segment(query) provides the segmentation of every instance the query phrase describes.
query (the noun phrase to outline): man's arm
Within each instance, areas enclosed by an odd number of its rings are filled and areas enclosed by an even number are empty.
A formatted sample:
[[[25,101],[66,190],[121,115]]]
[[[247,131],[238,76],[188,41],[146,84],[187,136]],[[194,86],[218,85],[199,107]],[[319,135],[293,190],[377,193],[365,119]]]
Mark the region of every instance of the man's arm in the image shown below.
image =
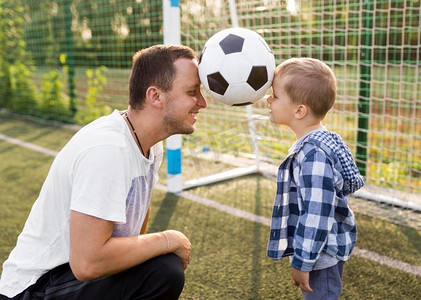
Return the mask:
[[[179,256],[184,269],[186,269],[190,259],[191,249],[191,245],[188,239],[181,232],[170,230],[160,233],[144,234],[132,237],[111,237],[114,224],[115,223],[74,211],[71,211],[70,220],[70,258],[69,262],[72,270],[75,276],[78,280],[89,280],[117,273],[123,271],[160,255],[172,252]]]

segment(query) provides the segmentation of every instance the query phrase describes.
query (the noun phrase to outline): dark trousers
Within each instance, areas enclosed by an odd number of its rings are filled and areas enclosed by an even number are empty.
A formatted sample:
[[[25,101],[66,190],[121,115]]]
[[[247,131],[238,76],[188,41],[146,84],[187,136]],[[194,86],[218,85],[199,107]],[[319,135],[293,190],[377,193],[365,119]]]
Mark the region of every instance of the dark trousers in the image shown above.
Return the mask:
[[[135,299],[178,299],[182,291],[185,279],[184,272],[179,258],[174,254],[171,253],[166,255],[160,256],[152,259],[132,268],[117,274],[89,281],[78,281],[74,276],[68,264],[61,265],[44,274],[36,283],[28,288],[23,292],[11,299],[27,300],[38,299],[62,299],[93,300],[97,299],[102,300]],[[5,297],[0,295],[0,299],[9,299]]]
[[[303,300],[338,300],[342,291],[342,278],[344,265],[344,261],[340,261],[335,265],[326,269],[311,271],[309,275],[309,282],[310,286],[313,290],[313,293],[309,292],[302,292]]]

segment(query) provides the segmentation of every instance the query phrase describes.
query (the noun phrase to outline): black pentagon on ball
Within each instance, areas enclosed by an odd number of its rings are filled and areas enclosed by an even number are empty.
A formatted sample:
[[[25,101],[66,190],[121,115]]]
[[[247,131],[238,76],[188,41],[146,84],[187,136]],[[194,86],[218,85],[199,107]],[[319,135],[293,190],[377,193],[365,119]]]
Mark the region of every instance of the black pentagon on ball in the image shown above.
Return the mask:
[[[268,80],[267,70],[265,66],[253,66],[251,71],[247,80],[247,82],[253,89],[257,91],[258,90],[266,84]]]
[[[243,103],[238,103],[231,105],[234,106],[246,106],[252,104],[251,102],[245,102]]]
[[[234,53],[241,52],[243,47],[244,41],[245,39],[239,36],[232,34],[227,35],[223,40],[221,40],[219,44],[221,48],[226,55],[229,54]]]
[[[224,95],[229,85],[229,84],[225,79],[220,72],[215,72],[217,73],[214,73],[207,75],[208,85],[209,83],[209,89],[214,92],[221,95]]]

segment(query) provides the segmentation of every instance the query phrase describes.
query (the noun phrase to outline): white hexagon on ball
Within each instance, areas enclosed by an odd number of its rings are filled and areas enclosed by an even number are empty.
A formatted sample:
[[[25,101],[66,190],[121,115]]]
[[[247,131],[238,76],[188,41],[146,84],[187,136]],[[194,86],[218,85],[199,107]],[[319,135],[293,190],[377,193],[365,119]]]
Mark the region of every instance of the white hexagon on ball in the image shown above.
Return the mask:
[[[261,36],[255,32],[251,30],[243,28],[231,28],[220,31],[214,35],[206,42],[199,61],[199,74],[203,87],[211,97],[224,104],[234,106],[248,105],[254,103],[263,97],[272,84],[275,67],[275,60],[270,48]]]

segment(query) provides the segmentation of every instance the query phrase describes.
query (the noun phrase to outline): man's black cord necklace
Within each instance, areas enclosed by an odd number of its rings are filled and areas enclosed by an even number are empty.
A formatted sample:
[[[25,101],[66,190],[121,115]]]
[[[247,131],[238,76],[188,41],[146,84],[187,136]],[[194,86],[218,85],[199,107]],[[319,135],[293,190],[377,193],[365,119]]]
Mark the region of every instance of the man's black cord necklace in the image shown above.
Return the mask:
[[[145,155],[144,151],[143,150],[142,146],[140,142],[136,132],[128,116],[127,110],[125,113],[124,113],[129,124],[134,134],[138,144],[140,148],[143,155]]]

